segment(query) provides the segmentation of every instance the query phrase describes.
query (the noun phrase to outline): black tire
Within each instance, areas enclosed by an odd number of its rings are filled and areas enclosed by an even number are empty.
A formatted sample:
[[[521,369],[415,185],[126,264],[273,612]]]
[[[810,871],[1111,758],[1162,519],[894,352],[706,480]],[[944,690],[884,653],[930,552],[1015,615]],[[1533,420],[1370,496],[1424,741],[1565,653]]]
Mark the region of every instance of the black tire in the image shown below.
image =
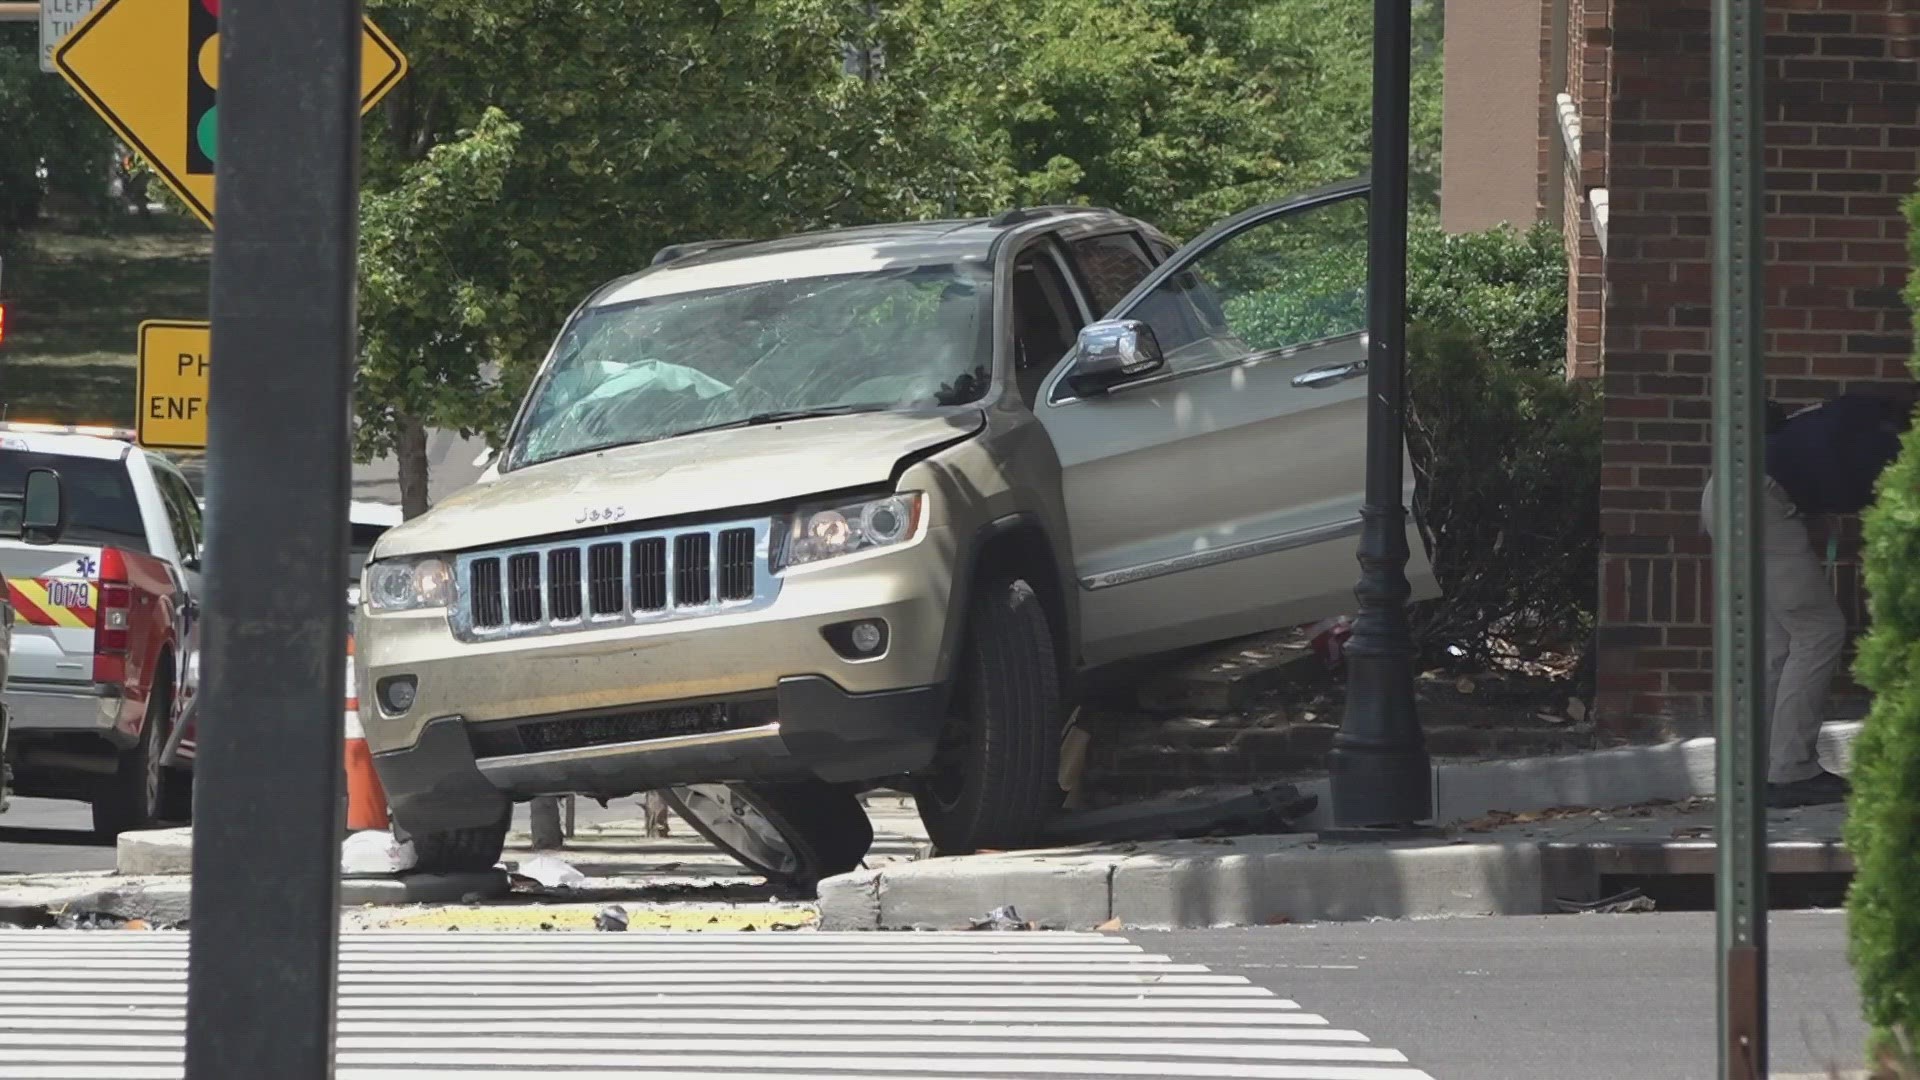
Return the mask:
[[[94,833],[103,838],[111,839],[124,832],[156,828],[167,821],[170,771],[162,761],[169,732],[171,691],[170,681],[162,680],[150,696],[140,735],[134,746],[119,754],[115,772],[91,804]]]
[[[779,833],[794,857],[791,869],[774,865],[729,841],[692,810],[681,792],[666,788],[660,792],[677,815],[705,839],[750,870],[779,886],[812,893],[822,878],[858,869],[871,847],[874,833],[864,805],[852,789],[816,780],[734,783],[726,785],[733,797],[750,805]]]
[[[416,857],[415,870],[448,873],[485,871],[493,868],[499,863],[511,822],[511,803],[497,825],[427,833],[411,832],[395,824],[396,839],[412,840]]]
[[[1006,575],[989,578],[976,593],[968,617],[967,641],[955,685],[955,700],[932,774],[917,786],[917,803],[935,850],[940,854],[965,854],[983,849],[1012,850],[1036,845],[1063,798],[1058,775],[1063,716],[1059,676],[1049,618],[1041,599],[1025,580]]]

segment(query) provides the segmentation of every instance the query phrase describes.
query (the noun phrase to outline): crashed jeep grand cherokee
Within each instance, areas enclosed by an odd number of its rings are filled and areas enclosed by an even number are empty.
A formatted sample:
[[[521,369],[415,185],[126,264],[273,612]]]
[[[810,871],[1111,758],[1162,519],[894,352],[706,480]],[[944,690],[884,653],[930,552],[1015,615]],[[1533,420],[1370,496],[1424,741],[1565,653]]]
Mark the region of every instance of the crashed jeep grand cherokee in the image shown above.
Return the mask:
[[[606,798],[685,785],[723,785],[744,842],[783,836],[810,878],[855,867],[872,838],[856,795],[879,785],[912,790],[939,852],[1031,845],[1060,801],[1059,757],[1076,675],[1094,666],[1321,618],[1351,609],[1364,470],[1366,185],[1354,181],[1237,215],[1177,250],[1151,226],[1103,209],[1046,207],[975,219],[830,230],[766,242],[715,242],[664,249],[649,268],[600,287],[572,314],[535,378],[496,459],[478,483],[381,537],[365,572],[356,634],[363,721],[395,818],[426,868],[484,868],[498,860],[513,801],[571,792]],[[1415,595],[1432,595],[1431,569],[1411,528]]]

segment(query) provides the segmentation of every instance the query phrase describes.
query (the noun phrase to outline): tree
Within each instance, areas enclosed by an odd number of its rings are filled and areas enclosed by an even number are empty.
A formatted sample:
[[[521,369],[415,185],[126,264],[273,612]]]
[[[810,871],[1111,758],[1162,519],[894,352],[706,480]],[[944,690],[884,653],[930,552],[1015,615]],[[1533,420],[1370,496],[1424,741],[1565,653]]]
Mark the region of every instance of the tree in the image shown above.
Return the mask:
[[[0,138],[0,253],[7,251],[12,235],[34,223],[49,193],[58,192],[77,205],[104,206],[107,197],[106,182],[114,144],[109,131],[59,76],[39,71],[37,26],[27,23],[0,23],[0,117],[4,117],[4,138]]]
[[[497,438],[542,351],[570,310],[593,286],[643,266],[664,243],[718,236],[767,236],[826,224],[911,215],[926,208],[888,180],[900,147],[841,63],[841,45],[861,31],[865,10],[823,0],[762,0],[663,5],[633,0],[505,0],[480,7],[448,0],[384,0],[370,11],[409,53],[413,73],[370,124],[363,191],[362,354],[357,386],[358,450],[363,457],[392,450],[400,466],[404,513],[426,508],[425,430],[432,426]]]

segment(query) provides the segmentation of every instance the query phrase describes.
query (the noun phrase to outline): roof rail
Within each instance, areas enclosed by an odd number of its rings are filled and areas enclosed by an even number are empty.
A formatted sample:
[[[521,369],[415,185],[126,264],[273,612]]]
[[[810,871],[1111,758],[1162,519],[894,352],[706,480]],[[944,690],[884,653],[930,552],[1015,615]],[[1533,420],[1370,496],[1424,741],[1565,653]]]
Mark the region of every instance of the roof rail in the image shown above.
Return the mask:
[[[1043,218],[1075,213],[1094,212],[1102,208],[1091,206],[1069,205],[1040,205],[1042,206],[1020,207],[1007,210],[990,220],[989,224],[994,227],[1006,227]]]
[[[80,425],[27,421],[0,421],[0,431],[27,434],[56,434],[89,436],[129,442],[135,442],[138,434],[132,429],[117,428],[110,425]]]
[[[715,239],[713,240],[697,241],[668,245],[658,250],[652,258],[650,265],[657,266],[664,263],[726,247],[755,242],[747,239]]]

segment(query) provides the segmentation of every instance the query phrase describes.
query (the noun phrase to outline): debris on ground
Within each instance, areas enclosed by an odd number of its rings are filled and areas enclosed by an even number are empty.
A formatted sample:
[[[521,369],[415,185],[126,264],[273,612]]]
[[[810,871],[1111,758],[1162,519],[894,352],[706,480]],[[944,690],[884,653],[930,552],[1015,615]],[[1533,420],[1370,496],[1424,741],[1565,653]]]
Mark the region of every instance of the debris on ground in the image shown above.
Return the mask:
[[[1099,809],[1060,812],[1046,827],[1046,841],[1059,844],[1184,839],[1221,836],[1269,834],[1295,831],[1294,822],[1318,806],[1317,796],[1304,795],[1291,783],[1269,783],[1187,791]]]
[[[594,917],[594,926],[597,931],[623,932],[628,929],[629,917],[625,908],[615,903],[602,909]]]
[[[967,928],[977,931],[1026,931],[1036,929],[1035,924],[1022,920],[1013,905],[1004,905],[989,912],[985,918],[974,922]]]
[[[402,872],[415,868],[417,857],[412,841],[399,841],[390,830],[367,830],[350,834],[342,844],[340,871],[343,876],[383,876]]]
[[[1490,811],[1482,816],[1457,823],[1453,827],[1462,832],[1478,833],[1493,831],[1503,827],[1584,818],[1603,820],[1652,817],[1658,814],[1691,812],[1712,804],[1711,798],[1692,797],[1683,800],[1659,799],[1612,807],[1562,806],[1518,812],[1499,810]]]
[[[1588,914],[1617,914],[1651,912],[1656,910],[1655,902],[1638,888],[1633,888],[1616,895],[1594,901],[1586,902],[1556,899],[1555,903],[1562,912]]]
[[[586,875],[569,863],[555,856],[546,854],[537,854],[517,864],[512,873],[514,877],[528,879],[547,889],[576,888],[586,881]]]

